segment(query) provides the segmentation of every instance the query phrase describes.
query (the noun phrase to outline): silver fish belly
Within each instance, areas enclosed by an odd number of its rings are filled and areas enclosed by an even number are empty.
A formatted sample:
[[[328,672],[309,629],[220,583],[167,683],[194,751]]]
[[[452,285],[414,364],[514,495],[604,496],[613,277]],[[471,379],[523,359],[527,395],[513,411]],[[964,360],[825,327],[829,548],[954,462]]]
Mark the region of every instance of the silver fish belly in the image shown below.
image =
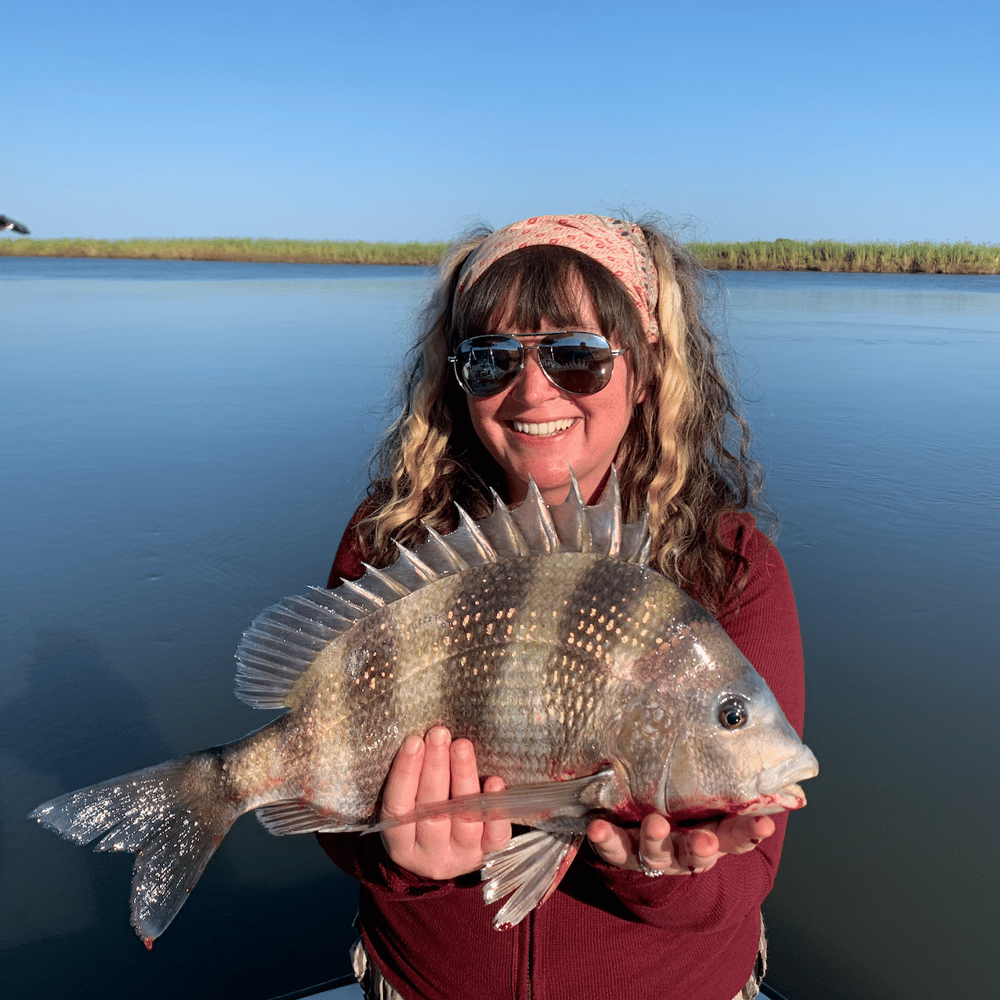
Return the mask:
[[[654,810],[675,819],[798,808],[806,801],[796,783],[817,773],[816,761],[785,720],[771,692],[709,613],[648,565],[646,521],[624,525],[614,478],[600,504],[586,508],[575,489],[565,504],[549,509],[534,488],[523,505],[511,513],[497,500],[495,513],[476,523],[460,511],[460,529],[444,538],[436,534],[383,571],[369,568],[360,581],[286,600],[264,612],[248,630],[238,651],[237,696],[254,707],[289,710],[276,721],[241,740],[63,795],[35,809],[31,817],[79,844],[98,840],[94,849],[135,851],[131,922],[148,947],[173,919],[234,819],[251,809],[273,834],[377,830],[380,788],[402,740],[440,723],[474,743],[481,773],[500,775],[508,788],[502,793],[464,797],[405,817],[450,812],[505,816],[534,829],[485,862],[485,901],[509,897],[493,918],[497,928],[513,926],[553,890],[594,816],[634,820]]]

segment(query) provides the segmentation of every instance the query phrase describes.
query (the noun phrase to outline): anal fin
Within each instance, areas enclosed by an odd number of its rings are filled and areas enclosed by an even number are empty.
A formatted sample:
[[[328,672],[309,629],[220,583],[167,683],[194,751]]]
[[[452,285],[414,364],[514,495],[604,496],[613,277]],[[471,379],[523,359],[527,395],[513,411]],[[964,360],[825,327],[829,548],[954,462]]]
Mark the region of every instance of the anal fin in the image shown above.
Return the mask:
[[[271,834],[277,836],[315,832],[328,832],[332,833],[357,832],[369,829],[369,825],[347,822],[334,814],[324,812],[313,805],[299,800],[285,800],[265,805],[255,810],[259,822]]]

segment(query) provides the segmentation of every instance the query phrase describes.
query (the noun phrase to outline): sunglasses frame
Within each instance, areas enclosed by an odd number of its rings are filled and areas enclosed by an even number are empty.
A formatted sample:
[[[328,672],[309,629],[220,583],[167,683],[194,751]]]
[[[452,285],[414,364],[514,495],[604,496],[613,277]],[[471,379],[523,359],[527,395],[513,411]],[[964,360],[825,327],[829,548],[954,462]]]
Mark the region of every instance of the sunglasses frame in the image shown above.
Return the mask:
[[[614,359],[629,351],[628,346],[615,350],[604,335],[586,331],[566,330],[540,334],[527,334],[523,336],[539,336],[543,338],[537,345],[524,345],[514,334],[482,334],[462,340],[456,348],[454,354],[448,356],[447,361],[452,364],[456,380],[461,388],[469,395],[478,398],[489,398],[499,394],[511,386],[524,371],[528,351],[535,351],[539,366],[550,383],[560,390],[575,395],[593,395],[607,387],[607,382],[592,391],[575,391],[560,385],[546,366],[542,356],[537,353],[540,348],[554,346],[549,342],[572,336],[596,338],[603,342],[610,354],[611,364],[613,373]],[[481,349],[497,347],[505,341],[513,341],[519,349],[519,364],[509,381],[493,391],[483,393],[473,391],[463,379],[459,367],[460,354],[464,346],[478,340],[492,337],[503,338],[494,344],[484,345]],[[556,368],[556,371],[573,371],[573,368]]]

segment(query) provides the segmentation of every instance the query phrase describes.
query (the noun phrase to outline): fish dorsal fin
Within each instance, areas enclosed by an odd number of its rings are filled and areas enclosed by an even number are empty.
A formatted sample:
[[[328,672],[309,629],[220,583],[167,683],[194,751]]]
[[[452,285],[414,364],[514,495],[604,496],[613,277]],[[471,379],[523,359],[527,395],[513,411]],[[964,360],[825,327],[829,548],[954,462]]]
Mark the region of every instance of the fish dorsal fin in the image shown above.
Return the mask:
[[[600,503],[587,507],[574,476],[566,502],[549,507],[532,479],[524,502],[510,512],[494,491],[494,512],[478,521],[458,507],[459,527],[445,536],[426,524],[428,539],[411,549],[397,543],[398,559],[388,567],[377,569],[365,564],[365,573],[358,581],[344,581],[335,589],[312,588],[310,595],[287,598],[264,611],[247,630],[237,652],[236,696],[253,707],[272,709],[287,707],[289,692],[323,649],[357,622],[380,609],[451,574],[510,559],[529,558],[557,552],[591,553],[642,565],[649,559],[649,534],[646,514],[632,525],[623,523],[618,483],[614,468]]]
[[[586,508],[591,537],[592,550],[617,559],[621,550],[623,525],[619,487],[615,467],[612,466],[608,483],[600,500],[596,505]]]
[[[622,525],[622,538],[620,550],[618,556],[621,560],[641,565],[647,565],[650,556],[651,538],[648,525],[648,507],[636,522]]]
[[[499,559],[526,557],[531,554],[529,545],[503,501],[495,491],[491,491],[494,504],[493,512],[486,518],[476,523],[477,527],[487,540]]]
[[[571,487],[566,501],[558,506],[549,508],[550,516],[557,531],[561,550],[584,553],[591,551],[592,531],[586,508],[577,479],[571,472]]]
[[[560,539],[549,508],[542,497],[534,480],[530,478],[526,499],[510,513],[512,518],[529,548],[531,554],[539,555],[560,551]]]

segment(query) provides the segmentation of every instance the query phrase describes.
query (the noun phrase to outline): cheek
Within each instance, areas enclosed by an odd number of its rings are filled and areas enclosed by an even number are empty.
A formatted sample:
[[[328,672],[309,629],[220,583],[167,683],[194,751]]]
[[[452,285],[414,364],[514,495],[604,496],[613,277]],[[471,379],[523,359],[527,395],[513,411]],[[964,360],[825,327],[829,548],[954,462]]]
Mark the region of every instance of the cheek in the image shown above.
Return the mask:
[[[473,428],[476,434],[484,444],[488,442],[491,431],[496,429],[497,423],[495,418],[498,407],[498,397],[479,398],[471,396],[467,396],[468,411]]]

